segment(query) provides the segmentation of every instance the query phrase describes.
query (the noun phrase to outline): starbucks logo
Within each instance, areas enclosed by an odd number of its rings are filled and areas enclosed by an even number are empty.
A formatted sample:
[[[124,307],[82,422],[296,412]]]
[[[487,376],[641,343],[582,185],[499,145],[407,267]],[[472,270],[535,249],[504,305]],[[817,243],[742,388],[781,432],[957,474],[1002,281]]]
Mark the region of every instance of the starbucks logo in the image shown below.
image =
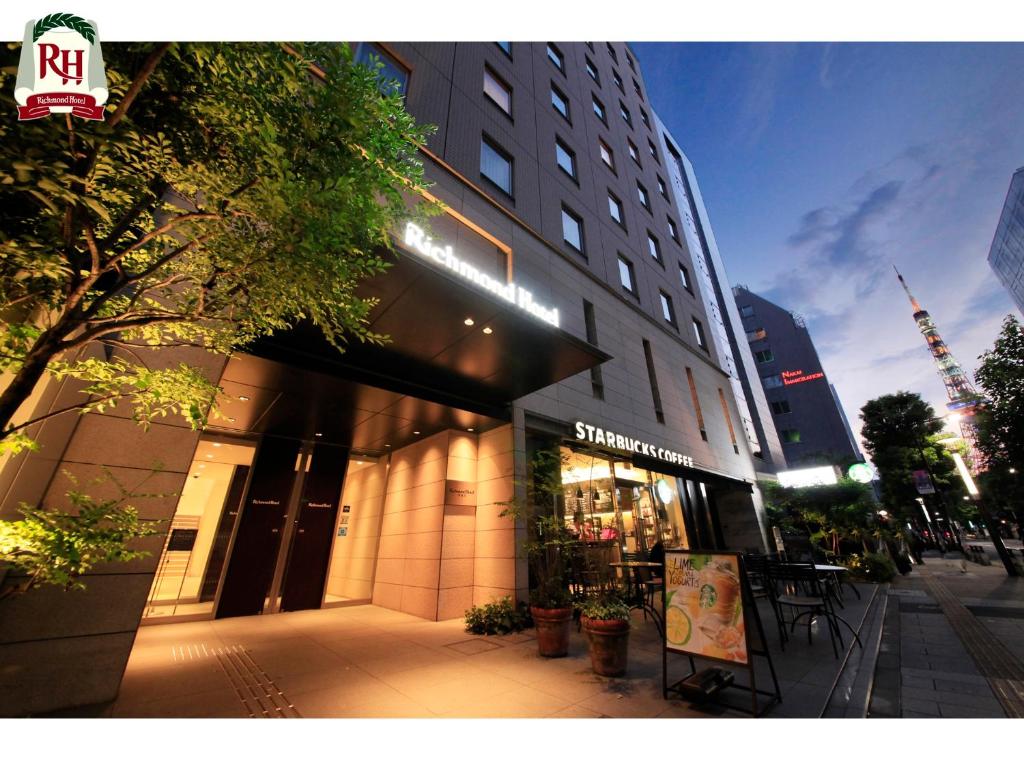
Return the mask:
[[[718,596],[714,587],[709,584],[703,584],[700,590],[699,599],[699,607],[703,609],[709,609],[715,606]]]

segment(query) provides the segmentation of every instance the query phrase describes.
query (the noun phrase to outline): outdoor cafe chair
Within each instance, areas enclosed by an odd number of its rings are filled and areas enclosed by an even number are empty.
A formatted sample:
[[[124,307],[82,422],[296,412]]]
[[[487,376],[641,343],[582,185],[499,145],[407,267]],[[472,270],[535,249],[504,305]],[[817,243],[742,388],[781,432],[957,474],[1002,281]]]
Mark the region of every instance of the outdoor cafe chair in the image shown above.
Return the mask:
[[[778,627],[781,646],[784,652],[785,643],[788,639],[783,618],[778,604],[776,589],[768,574],[768,566],[769,558],[764,555],[752,553],[744,555],[744,564],[750,584],[750,588],[754,599],[766,599],[770,605]]]
[[[832,595],[824,580],[812,565],[791,564],[772,562],[768,564],[768,574],[771,582],[778,591],[777,603],[780,608],[790,608],[795,615],[790,623],[790,632],[795,631],[796,624],[802,618],[807,617],[808,643],[813,645],[812,626],[815,619],[824,618],[828,626],[831,644],[836,658],[840,656],[836,642],[845,649],[840,624],[844,625],[849,629],[858,645],[862,647],[858,634],[851,625],[835,612],[832,601]]]

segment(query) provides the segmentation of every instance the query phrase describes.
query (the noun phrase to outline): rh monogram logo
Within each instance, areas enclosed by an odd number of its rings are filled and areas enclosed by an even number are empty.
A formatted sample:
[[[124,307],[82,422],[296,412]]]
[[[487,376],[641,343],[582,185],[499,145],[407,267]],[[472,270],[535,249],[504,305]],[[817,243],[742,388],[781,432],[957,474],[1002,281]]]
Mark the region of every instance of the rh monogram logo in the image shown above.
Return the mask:
[[[108,94],[101,50],[95,23],[69,13],[54,13],[26,24],[14,97],[19,105],[19,120],[30,120],[56,113],[67,113],[84,119],[102,120]]]

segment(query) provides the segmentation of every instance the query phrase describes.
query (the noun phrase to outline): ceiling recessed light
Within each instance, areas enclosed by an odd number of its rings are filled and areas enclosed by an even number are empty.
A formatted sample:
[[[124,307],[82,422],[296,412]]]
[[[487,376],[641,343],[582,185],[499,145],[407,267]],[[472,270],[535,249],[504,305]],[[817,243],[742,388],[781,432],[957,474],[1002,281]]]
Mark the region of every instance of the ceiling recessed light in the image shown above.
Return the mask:
[[[491,327],[484,327],[482,331],[485,334],[489,335],[493,333],[493,331]]]
[[[388,448],[392,447],[391,446],[391,444],[385,444],[384,446]]]
[[[466,431],[470,432],[474,432],[474,428],[472,427],[470,427],[466,429],[468,430]]]
[[[245,402],[250,400],[250,397],[245,395],[240,395],[238,398],[239,401]]]
[[[422,432],[417,430],[412,432],[414,433],[412,434],[416,435],[420,435],[420,432]]]
[[[465,326],[472,326],[476,323],[474,321],[471,317],[467,317],[464,321]]]
[[[233,417],[228,417],[227,420],[232,423],[236,422],[236,419]]]
[[[324,435],[320,432],[316,432],[315,435],[315,437],[321,437]]]
[[[222,447],[223,444],[218,442],[214,442],[212,445],[214,446],[212,447]]]
[[[198,465],[199,469],[205,468],[206,466],[206,464],[204,463],[202,463]]]
[[[213,456],[213,454],[206,454],[207,459],[208,458],[212,458]]]

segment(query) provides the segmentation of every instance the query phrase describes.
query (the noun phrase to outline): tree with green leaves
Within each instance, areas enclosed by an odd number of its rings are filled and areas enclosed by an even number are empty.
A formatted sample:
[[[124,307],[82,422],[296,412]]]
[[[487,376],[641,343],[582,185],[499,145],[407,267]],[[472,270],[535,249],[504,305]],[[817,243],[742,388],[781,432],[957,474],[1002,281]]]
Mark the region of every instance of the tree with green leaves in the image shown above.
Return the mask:
[[[871,544],[882,538],[878,530],[877,507],[870,486],[843,477],[836,484],[801,487],[784,487],[776,483],[766,483],[766,508],[770,523],[785,533],[805,536],[834,556],[846,553],[845,548],[858,547],[866,553],[872,550]]]
[[[59,115],[24,122],[0,118],[0,367],[10,379],[0,393],[0,452],[33,446],[25,431],[40,418],[14,423],[15,415],[46,375],[83,381],[83,401],[51,413],[103,411],[125,403],[142,425],[159,415],[180,414],[196,429],[204,424],[218,393],[215,381],[196,367],[155,362],[151,349],[192,346],[224,355],[306,319],[316,324],[329,342],[342,351],[347,340],[385,341],[366,326],[373,301],[356,295],[360,282],[389,268],[390,233],[402,219],[427,213],[422,205],[409,202],[426,188],[417,149],[430,132],[406,113],[401,95],[380,82],[378,69],[356,65],[346,44],[221,43],[211,44],[105,44],[104,50],[110,97],[104,121],[90,122]],[[0,74],[0,112],[16,113],[12,93],[18,45],[8,45]]]
[[[917,518],[915,500],[919,496],[914,485],[913,472],[919,470],[928,471],[936,488],[959,499],[960,486],[953,461],[946,448],[941,444],[943,423],[936,415],[933,407],[914,393],[901,391],[870,400],[862,407],[860,415],[863,422],[861,434],[868,452],[880,477],[883,502],[889,510],[906,518]]]
[[[1001,331],[992,349],[985,351],[979,358],[981,363],[974,377],[986,397],[986,403],[977,415],[978,429],[977,445],[985,467],[979,478],[985,495],[995,506],[1013,515],[1024,533],[1024,329],[1012,314],[1004,319]]]

